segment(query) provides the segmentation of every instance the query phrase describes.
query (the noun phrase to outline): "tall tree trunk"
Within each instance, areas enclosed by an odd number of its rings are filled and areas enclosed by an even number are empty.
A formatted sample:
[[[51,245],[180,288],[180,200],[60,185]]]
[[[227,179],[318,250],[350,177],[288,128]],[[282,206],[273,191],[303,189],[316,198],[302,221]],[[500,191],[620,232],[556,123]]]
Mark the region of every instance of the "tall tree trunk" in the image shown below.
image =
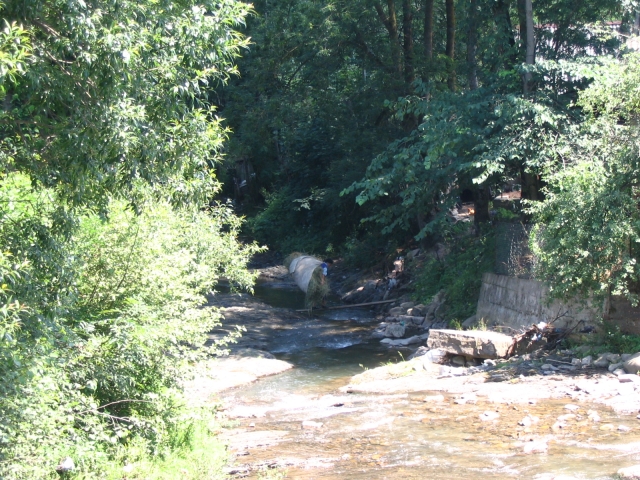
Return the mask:
[[[398,36],[398,30],[397,17],[394,0],[387,0],[388,16],[384,11],[382,6],[378,1],[373,5],[381,21],[387,30],[389,38],[394,69],[397,73],[402,74],[402,67],[401,48]]]
[[[456,87],[456,76],[454,60],[455,54],[455,32],[456,24],[454,0],[445,0],[446,12],[446,55],[450,58],[450,63],[448,75],[448,86],[451,91],[455,91]]]
[[[467,53],[468,77],[469,89],[474,90],[478,88],[477,67],[476,55],[477,47],[477,0],[470,0],[470,6],[468,24]]]
[[[491,192],[489,186],[479,186],[473,189],[474,201],[474,223],[476,224],[488,222],[490,220],[489,207],[491,199]]]
[[[526,28],[526,65],[533,65],[535,62],[535,43],[534,32],[533,15],[532,0],[524,0],[525,6]],[[530,92],[531,88],[531,81],[532,75],[530,72],[526,72],[524,76],[523,85],[524,94]]]
[[[513,29],[510,16],[510,0],[497,0],[493,9],[493,14],[495,19],[497,30],[502,33],[503,41],[499,41],[497,47],[498,52],[502,55],[505,51],[505,43],[508,43],[509,48],[513,48],[516,43],[514,38]],[[506,58],[504,67],[507,69],[511,69],[517,64],[518,60],[516,52],[514,50],[514,54]]]
[[[404,76],[407,93],[413,93],[413,83],[415,79],[414,57],[413,18],[413,8],[410,0],[403,0],[402,4],[403,10],[403,42],[404,64]],[[418,125],[418,118],[414,113],[406,114],[403,122],[403,126],[406,131],[413,131]]]
[[[526,11],[525,0],[517,0],[517,11],[518,15],[519,27],[520,47],[523,53],[526,51]]]
[[[424,39],[425,55],[428,60],[431,60],[433,57],[433,14],[434,0],[425,0],[424,7]]]
[[[414,60],[414,43],[412,23],[413,21],[413,9],[411,4],[411,0],[403,0],[403,38],[404,60],[404,71],[405,79],[409,91],[413,90],[412,89],[411,85],[415,79]]]

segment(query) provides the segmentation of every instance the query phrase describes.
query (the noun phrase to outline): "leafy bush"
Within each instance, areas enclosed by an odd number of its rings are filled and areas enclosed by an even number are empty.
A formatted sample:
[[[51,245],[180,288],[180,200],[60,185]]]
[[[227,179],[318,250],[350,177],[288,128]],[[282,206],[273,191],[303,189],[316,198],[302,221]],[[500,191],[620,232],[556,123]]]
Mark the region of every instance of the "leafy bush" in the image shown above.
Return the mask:
[[[450,251],[442,258],[432,258],[416,268],[415,274],[416,278],[414,296],[417,301],[428,305],[434,296],[441,290],[445,291],[446,297],[445,308],[445,317],[451,325],[461,322],[475,313],[483,273],[493,270],[494,265],[495,251],[494,236],[492,231],[486,231],[477,237],[472,235],[470,225],[462,223],[450,227],[445,233],[445,242]]]
[[[619,326],[617,326],[607,322],[603,322],[602,326],[604,335],[598,335],[594,340],[598,350],[603,352],[620,353],[635,353],[640,351],[640,335],[627,334],[621,333]]]
[[[113,462],[121,448],[136,446],[152,456],[165,457],[189,444],[195,422],[189,420],[180,386],[197,360],[208,353],[202,346],[207,332],[219,322],[220,314],[206,304],[205,295],[223,275],[238,287],[249,288],[254,278],[246,270],[247,259],[258,247],[241,245],[236,237],[240,221],[221,205],[207,211],[173,208],[167,203],[158,203],[136,216],[122,201],[111,201],[106,219],[90,213],[78,218],[77,227],[70,232],[57,228],[61,214],[51,191],[33,192],[25,178],[17,174],[4,180],[0,213],[0,238],[7,251],[0,254],[0,297],[3,306],[0,310],[0,478],[53,478],[58,461],[68,456],[74,460],[77,472],[90,479]]]

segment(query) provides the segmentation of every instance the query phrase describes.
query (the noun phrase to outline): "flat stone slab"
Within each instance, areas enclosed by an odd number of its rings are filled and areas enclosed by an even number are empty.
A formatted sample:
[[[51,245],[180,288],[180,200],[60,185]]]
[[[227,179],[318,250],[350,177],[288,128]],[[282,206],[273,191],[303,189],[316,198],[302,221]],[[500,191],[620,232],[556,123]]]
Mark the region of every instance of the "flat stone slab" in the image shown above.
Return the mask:
[[[487,331],[466,331],[442,329],[431,329],[429,335],[427,345],[429,349],[441,349],[452,355],[463,355],[467,357],[490,359],[501,358],[507,356],[507,351],[513,342],[512,337],[497,332]]]

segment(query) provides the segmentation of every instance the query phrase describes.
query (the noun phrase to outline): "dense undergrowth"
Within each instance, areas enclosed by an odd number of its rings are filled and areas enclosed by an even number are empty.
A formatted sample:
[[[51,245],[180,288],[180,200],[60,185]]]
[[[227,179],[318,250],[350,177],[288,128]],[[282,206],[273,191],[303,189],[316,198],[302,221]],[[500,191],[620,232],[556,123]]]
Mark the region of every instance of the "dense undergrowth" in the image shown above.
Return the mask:
[[[479,235],[474,235],[474,229],[470,224],[460,223],[443,229],[445,253],[441,257],[431,256],[423,262],[416,263],[412,268],[412,274],[415,278],[414,289],[414,299],[420,303],[429,304],[438,292],[444,291],[446,297],[445,310],[439,313],[454,327],[459,327],[462,322],[475,313],[482,280],[483,273],[493,271],[495,259],[495,234],[490,225],[486,225],[481,231]]]
[[[240,221],[221,205],[208,211],[174,207],[162,202],[154,202],[138,215],[123,201],[112,200],[104,217],[90,212],[74,217],[67,216],[51,190],[34,191],[26,177],[17,174],[6,176],[1,187],[0,238],[4,250],[0,256],[1,299],[4,306],[0,312],[0,478],[13,479],[57,478],[56,467],[68,456],[75,464],[71,478],[123,478],[123,467],[129,466],[128,478],[176,478],[178,466],[183,478],[214,478],[215,472],[208,467],[220,456],[198,455],[199,444],[211,450],[213,439],[209,434],[210,412],[188,409],[180,386],[200,360],[224,345],[202,348],[207,332],[219,322],[220,316],[213,307],[204,306],[205,295],[222,275],[240,287],[249,288],[254,278],[245,268],[249,257],[258,247],[239,244],[236,236]]]

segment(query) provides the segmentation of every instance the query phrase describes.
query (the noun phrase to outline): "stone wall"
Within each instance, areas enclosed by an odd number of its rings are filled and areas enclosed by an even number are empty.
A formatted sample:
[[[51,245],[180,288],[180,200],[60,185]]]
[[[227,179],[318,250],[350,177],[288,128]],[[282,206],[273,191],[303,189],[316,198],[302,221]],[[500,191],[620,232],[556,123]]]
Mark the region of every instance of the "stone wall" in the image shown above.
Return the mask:
[[[549,304],[547,300],[547,287],[539,281],[512,277],[485,272],[479,298],[476,316],[478,320],[483,320],[489,326],[501,325],[517,330],[542,322],[552,323],[558,328],[572,328],[579,320],[584,320],[586,324],[591,325],[602,316],[602,307],[591,305],[591,302],[566,302],[554,301]]]

